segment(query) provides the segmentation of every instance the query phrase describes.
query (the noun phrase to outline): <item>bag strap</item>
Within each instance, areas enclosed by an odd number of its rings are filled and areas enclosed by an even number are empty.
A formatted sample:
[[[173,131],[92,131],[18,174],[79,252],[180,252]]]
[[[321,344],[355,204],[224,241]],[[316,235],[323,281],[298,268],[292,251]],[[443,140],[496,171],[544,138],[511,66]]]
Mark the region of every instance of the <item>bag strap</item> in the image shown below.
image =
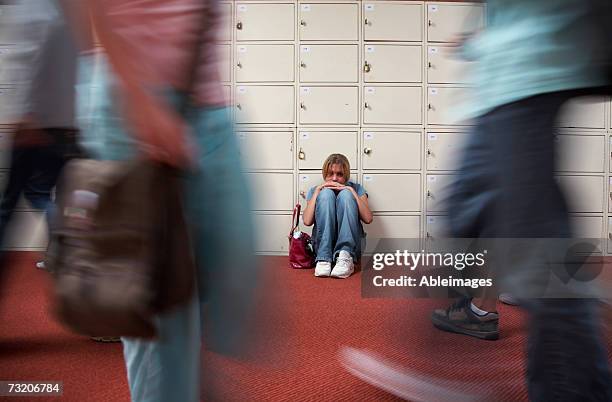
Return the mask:
[[[298,202],[294,208],[293,212],[292,221],[292,225],[291,229],[289,233],[289,237],[291,237],[294,232],[299,226],[299,220],[301,208],[301,206]]]

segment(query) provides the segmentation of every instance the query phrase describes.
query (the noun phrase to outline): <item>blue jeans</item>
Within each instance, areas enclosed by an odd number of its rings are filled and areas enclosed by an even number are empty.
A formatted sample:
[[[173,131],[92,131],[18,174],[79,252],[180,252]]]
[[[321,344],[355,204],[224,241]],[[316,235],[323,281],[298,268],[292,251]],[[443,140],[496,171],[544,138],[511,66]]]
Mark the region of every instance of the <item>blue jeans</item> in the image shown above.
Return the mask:
[[[554,179],[555,157],[554,124],[561,106],[574,94],[570,93],[552,93],[532,97],[499,107],[480,117],[468,143],[456,182],[449,198],[449,222],[452,236],[475,238],[563,238],[571,236],[568,209],[564,196]],[[562,401],[608,401],[612,398],[608,363],[602,336],[600,309],[596,300],[569,299],[534,299],[524,301],[530,318],[527,360],[527,380],[530,400],[537,402]],[[515,264],[513,275],[521,274],[525,270],[538,270],[543,272],[552,269],[538,260],[523,259]]]
[[[354,261],[358,261],[361,257],[363,234],[363,228],[360,221],[357,202],[349,189],[337,192],[324,187],[320,192],[316,200],[315,209],[315,225],[313,229],[313,243],[317,261],[326,261],[331,262],[335,260],[340,251],[346,251],[352,256]]]

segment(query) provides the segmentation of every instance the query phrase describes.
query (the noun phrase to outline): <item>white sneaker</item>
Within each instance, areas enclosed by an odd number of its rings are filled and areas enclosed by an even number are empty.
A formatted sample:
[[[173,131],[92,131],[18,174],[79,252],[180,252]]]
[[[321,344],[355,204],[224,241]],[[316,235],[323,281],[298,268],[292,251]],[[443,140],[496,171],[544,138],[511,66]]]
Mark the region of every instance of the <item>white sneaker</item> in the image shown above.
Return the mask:
[[[316,264],[314,275],[317,277],[329,277],[331,273],[332,269],[331,262],[325,261],[318,261]]]
[[[331,277],[342,278],[348,278],[354,271],[354,265],[352,257],[347,251],[340,251],[336,261],[335,267],[331,273]]]

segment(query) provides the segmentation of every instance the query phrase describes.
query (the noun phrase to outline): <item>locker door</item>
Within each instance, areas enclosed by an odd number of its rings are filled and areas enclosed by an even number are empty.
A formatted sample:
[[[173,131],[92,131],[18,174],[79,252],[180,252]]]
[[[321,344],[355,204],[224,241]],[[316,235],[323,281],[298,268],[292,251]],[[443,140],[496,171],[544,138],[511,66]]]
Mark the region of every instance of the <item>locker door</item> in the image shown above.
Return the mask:
[[[368,225],[364,225],[364,230],[367,234],[366,239],[366,244],[365,253],[371,253],[376,251],[380,239],[418,239],[420,236],[420,216],[400,216],[374,215],[372,223]]]
[[[413,45],[372,45],[364,45],[364,82],[412,82],[417,83],[422,81],[422,47]]]
[[[369,204],[372,212],[415,212],[421,210],[421,181],[420,174],[397,174],[375,173],[364,173],[362,182],[369,195]]]
[[[252,170],[285,170],[293,169],[293,131],[288,131],[277,132],[275,131],[266,132],[252,131],[248,132],[242,131],[237,133],[241,156],[245,169]]]
[[[247,173],[246,176],[253,194],[253,199],[252,210],[278,211],[289,210],[293,208],[293,173]]]
[[[306,4],[302,3],[300,6],[300,21],[299,25],[300,35],[300,40],[343,40],[350,41],[359,39],[359,13],[358,4]]]
[[[427,46],[427,83],[438,84],[454,83],[461,84],[470,83],[469,74],[475,66],[475,63],[463,61],[459,56],[453,56],[450,52],[449,47],[441,46]]]
[[[293,124],[295,120],[294,117],[294,86],[237,86],[235,95],[236,109],[236,119],[237,123],[246,123],[287,124]]]
[[[422,124],[422,89],[419,87],[393,87],[369,86],[364,88],[364,124]]]
[[[603,212],[603,204],[604,178],[600,176],[557,176],[558,181],[568,201],[569,212],[594,212],[599,213]]]
[[[249,3],[237,2],[235,6],[236,8],[236,41],[293,41],[295,37],[295,8],[294,4],[280,3],[272,3],[268,4],[260,3]]]
[[[300,45],[300,81],[306,83],[319,83],[332,82],[337,83],[344,82],[357,83],[359,80],[358,74],[359,68],[359,50],[358,45],[309,45]]]
[[[299,169],[321,169],[326,158],[333,153],[340,153],[344,155],[348,158],[351,168],[357,169],[357,149],[358,139],[356,131],[339,131],[335,132],[331,131],[311,131],[301,130],[298,134],[298,165]]]
[[[467,139],[467,135],[462,133],[432,133],[430,132],[426,134],[427,141],[426,150],[427,170],[457,170],[460,159]]]
[[[358,87],[328,87],[320,86],[306,87],[302,86],[300,89],[300,110],[299,112],[301,124],[358,124]]]
[[[484,7],[480,5],[450,4],[445,5],[439,4],[427,4],[427,32],[428,36],[427,40],[430,42],[449,42],[454,40],[458,34],[474,31],[484,26]]]
[[[236,45],[236,82],[290,82],[294,81],[294,69],[295,50],[293,45],[283,45],[264,44],[260,45]]]
[[[421,132],[395,132],[373,131],[363,131],[363,169],[374,170],[419,170],[421,167]]]
[[[451,185],[456,179],[456,175],[427,175],[426,184],[426,206],[427,212],[443,212],[447,210],[447,201]]]
[[[427,93],[428,104],[427,105],[427,120],[428,124],[437,125],[465,125],[469,122],[462,121],[458,121],[454,113],[457,106],[464,103],[468,94],[468,88],[433,87],[429,87]]]
[[[255,227],[257,227],[259,232],[267,234],[263,236],[256,236],[256,243],[255,247],[257,252],[263,253],[288,254],[288,241],[287,237],[292,223],[291,224],[292,215],[280,215],[254,214],[253,217]]]
[[[605,135],[585,135],[581,134],[575,135],[564,134],[555,136],[558,152],[558,164],[557,171],[564,172],[584,172],[603,173],[605,162],[605,154],[602,152],[605,148]]]
[[[422,41],[422,20],[423,6],[419,4],[414,4],[398,3],[386,1],[378,1],[374,2],[364,2],[363,8],[364,30],[364,41],[405,41],[418,42]]]
[[[11,56],[17,49],[17,47],[13,45],[0,45],[0,85],[10,85],[15,83],[10,81],[14,80],[9,75],[9,71],[5,68],[3,68],[5,64],[5,60]]]
[[[606,101],[602,97],[584,97],[568,101],[561,110],[559,116],[559,127],[590,128],[599,128],[603,129],[605,126],[605,111]]]

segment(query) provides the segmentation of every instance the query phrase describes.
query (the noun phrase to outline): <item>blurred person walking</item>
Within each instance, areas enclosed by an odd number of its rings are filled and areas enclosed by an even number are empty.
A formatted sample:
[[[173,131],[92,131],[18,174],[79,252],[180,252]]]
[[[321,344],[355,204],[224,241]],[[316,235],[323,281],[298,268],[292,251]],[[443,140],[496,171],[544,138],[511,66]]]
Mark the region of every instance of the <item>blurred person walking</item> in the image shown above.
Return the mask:
[[[0,247],[5,246],[5,236],[16,206],[22,194],[34,208],[46,211],[48,218],[52,210],[51,196],[62,168],[68,159],[82,154],[78,144],[74,110],[77,52],[70,30],[65,20],[62,5],[56,0],[16,0],[7,4],[0,28],[0,35],[5,43],[11,43],[15,46],[4,58],[2,66],[10,85],[15,85],[15,96],[2,105],[2,123],[14,126],[10,153],[10,169],[0,204]],[[3,251],[0,264],[4,264],[5,260]],[[0,266],[0,277],[6,268]]]
[[[85,42],[79,66],[78,117],[85,148],[98,159],[117,160],[146,157],[185,171],[185,198],[188,222],[192,230],[197,269],[198,297],[192,303],[156,318],[158,337],[154,340],[122,338],[132,401],[199,401],[201,332],[205,329],[207,346],[218,352],[238,355],[248,336],[244,326],[249,316],[252,295],[257,282],[253,231],[249,209],[249,194],[242,170],[228,105],[219,83],[214,42],[219,13],[217,0],[80,0],[74,2],[76,21],[86,39],[91,31],[90,20],[103,48],[93,51],[92,41]],[[205,308],[208,318],[203,326],[202,313]]]
[[[516,0],[512,1],[490,0],[487,4],[487,27],[464,42],[461,51],[466,58],[477,62],[475,73],[475,103],[463,113],[475,119],[475,125],[463,154],[463,160],[449,198],[450,237],[471,238],[568,238],[572,236],[566,200],[554,178],[555,162],[555,127],[561,108],[568,100],[577,96],[608,91],[610,83],[610,57],[612,2],[605,0],[556,0],[544,1]],[[527,357],[527,377],[529,397],[533,401],[611,401],[612,395],[607,355],[602,340],[599,304],[596,299],[567,298],[563,299],[532,298],[524,301],[530,317]],[[435,310],[431,320],[438,329],[488,339],[496,339],[499,331],[495,300],[463,298],[445,310]],[[387,378],[380,375],[386,365],[370,355],[348,350],[343,353],[345,365],[354,373],[401,396],[411,395],[410,386],[420,383],[391,369]],[[515,263],[511,276],[534,277],[527,271],[550,273],[550,268],[536,258]],[[447,394],[438,400],[450,400]]]

